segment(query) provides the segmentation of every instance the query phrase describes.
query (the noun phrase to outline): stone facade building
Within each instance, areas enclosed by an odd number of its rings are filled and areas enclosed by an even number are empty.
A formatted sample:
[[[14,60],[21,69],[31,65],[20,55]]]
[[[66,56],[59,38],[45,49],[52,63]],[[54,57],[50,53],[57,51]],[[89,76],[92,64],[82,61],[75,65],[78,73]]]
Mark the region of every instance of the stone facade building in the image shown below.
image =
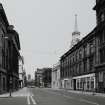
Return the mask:
[[[44,86],[43,79],[43,71],[44,73],[43,69],[39,69],[38,67],[36,72],[35,70],[35,85],[39,87],[43,87]]]
[[[105,63],[105,49],[104,45],[105,33],[105,0],[96,0],[96,5],[94,8],[94,10],[96,10],[97,21],[97,25],[93,30],[92,32],[91,32],[79,42],[75,45],[61,57],[60,61],[61,65],[61,82],[62,88],[78,90],[90,91],[94,91],[96,90],[98,92],[105,92]]]
[[[105,0],[96,0],[96,4],[94,8],[94,9],[96,12],[97,25],[96,28],[96,63],[95,67],[96,73],[96,88],[98,92],[105,92]]]
[[[8,21],[4,10],[2,4],[0,4],[0,93],[3,93],[9,91],[10,87],[13,91],[14,90],[18,89],[18,81],[19,77],[18,73],[19,75],[18,70],[18,59],[20,55],[19,51],[20,49],[20,44],[19,37],[18,33],[14,30],[12,25],[11,24],[10,26]]]
[[[52,75],[52,68],[43,68],[43,72],[44,70],[43,75],[43,79],[44,87],[51,87]]]
[[[25,80],[26,74],[24,64],[24,57],[22,56],[20,56],[19,61],[19,88],[23,88],[25,85]]]
[[[52,68],[44,68],[40,69],[38,68],[36,72],[35,70],[35,82],[36,86],[41,87],[51,87],[51,74]]]
[[[78,90],[90,90],[94,88],[95,88],[95,79],[94,68],[93,66],[95,62],[95,40],[93,36],[94,36],[94,29],[93,31],[79,42],[61,57],[61,70],[62,86],[64,88]]]

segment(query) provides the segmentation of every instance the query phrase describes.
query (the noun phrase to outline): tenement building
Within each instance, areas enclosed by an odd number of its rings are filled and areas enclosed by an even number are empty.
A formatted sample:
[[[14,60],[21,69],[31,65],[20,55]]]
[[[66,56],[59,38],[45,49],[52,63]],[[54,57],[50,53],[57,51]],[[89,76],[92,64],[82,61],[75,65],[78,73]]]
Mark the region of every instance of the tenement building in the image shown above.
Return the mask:
[[[46,68],[43,68],[43,72],[44,70],[43,75],[43,79],[44,87],[49,87],[50,89],[51,85],[52,77],[51,72],[52,74],[52,68],[48,68],[50,67]]]
[[[91,89],[95,88],[95,75],[94,71],[95,57],[95,38],[94,29],[92,32],[85,37],[67,52],[62,56],[60,62],[61,60],[61,69],[62,87],[64,88],[78,90],[93,90]]]
[[[46,68],[41,68],[40,70],[38,67],[36,72],[35,70],[35,85],[39,87],[51,87],[51,74],[52,68],[48,68],[50,67]]]
[[[68,89],[79,90],[90,91],[94,91],[96,90],[98,92],[105,92],[105,48],[104,44],[105,40],[105,0],[96,0],[96,5],[94,8],[95,11],[96,9],[97,22],[97,26],[85,37],[75,45],[68,51],[63,55],[62,55],[60,60],[61,66],[61,82],[62,88]]]
[[[52,83],[52,88],[57,89],[59,89],[61,84],[60,81],[60,62],[59,62],[55,64],[54,63],[52,70],[52,74],[51,72],[52,76],[52,82],[51,85]]]
[[[2,93],[6,92],[10,90],[10,87],[13,91],[14,90],[18,89],[18,81],[19,77],[18,73],[19,75],[18,70],[18,59],[20,55],[19,50],[20,50],[20,46],[19,37],[18,33],[14,30],[12,25],[11,24],[10,26],[8,21],[4,10],[2,4],[0,4],[0,93]]]
[[[96,59],[96,63],[95,67],[96,73],[96,88],[98,92],[105,92],[105,0],[96,0],[96,4],[94,8],[94,9],[96,12],[97,25],[96,30],[96,56],[97,54]]]
[[[23,88],[25,85],[25,80],[26,74],[24,64],[24,58],[25,57],[21,56],[19,58],[19,88]]]
[[[37,71],[35,71],[35,85],[38,87],[43,87],[44,85],[43,78],[43,74],[44,70],[42,69],[37,68]]]

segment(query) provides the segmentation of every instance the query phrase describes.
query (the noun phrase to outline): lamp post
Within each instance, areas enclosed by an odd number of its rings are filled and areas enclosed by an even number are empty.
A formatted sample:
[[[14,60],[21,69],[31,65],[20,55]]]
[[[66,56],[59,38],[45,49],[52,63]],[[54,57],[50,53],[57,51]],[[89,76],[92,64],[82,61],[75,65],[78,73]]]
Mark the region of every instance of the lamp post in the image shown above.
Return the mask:
[[[9,85],[10,83],[10,88],[9,89],[10,95],[9,95],[11,98],[12,87],[11,89],[12,85],[12,77],[10,75],[10,79],[9,83],[10,81]]]
[[[12,88],[12,73],[10,69],[9,80],[9,95],[11,98]],[[9,37],[7,36],[3,37],[4,39],[9,41]],[[10,66],[11,64],[11,56],[13,55],[9,54],[10,56]],[[10,48],[10,54],[11,52],[11,46]],[[9,64],[8,63],[8,65],[9,65]]]

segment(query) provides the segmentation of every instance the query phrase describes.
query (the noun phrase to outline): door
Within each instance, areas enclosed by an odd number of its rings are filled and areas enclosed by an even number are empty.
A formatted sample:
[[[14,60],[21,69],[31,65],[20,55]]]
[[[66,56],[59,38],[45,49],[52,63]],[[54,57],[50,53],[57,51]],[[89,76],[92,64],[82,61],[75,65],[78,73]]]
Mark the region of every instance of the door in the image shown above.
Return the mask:
[[[73,80],[74,90],[76,90],[76,79]]]

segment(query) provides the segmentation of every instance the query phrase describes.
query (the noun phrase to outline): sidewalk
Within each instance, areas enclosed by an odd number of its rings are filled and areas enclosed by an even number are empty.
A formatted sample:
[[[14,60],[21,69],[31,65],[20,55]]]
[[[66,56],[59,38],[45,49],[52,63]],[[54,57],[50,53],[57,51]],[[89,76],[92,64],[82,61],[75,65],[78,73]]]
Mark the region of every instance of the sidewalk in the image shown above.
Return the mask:
[[[30,94],[29,90],[25,87],[21,89],[20,89],[17,91],[11,93],[11,97],[25,97],[30,95]],[[2,94],[1,93],[0,98],[6,98],[10,97],[10,93],[4,93],[6,94]]]
[[[75,90],[77,91],[73,90],[63,89],[55,89],[51,88],[52,90],[63,91],[69,92],[72,93],[78,94],[91,95],[103,97],[105,97],[105,93],[100,93],[92,92],[80,91]]]

